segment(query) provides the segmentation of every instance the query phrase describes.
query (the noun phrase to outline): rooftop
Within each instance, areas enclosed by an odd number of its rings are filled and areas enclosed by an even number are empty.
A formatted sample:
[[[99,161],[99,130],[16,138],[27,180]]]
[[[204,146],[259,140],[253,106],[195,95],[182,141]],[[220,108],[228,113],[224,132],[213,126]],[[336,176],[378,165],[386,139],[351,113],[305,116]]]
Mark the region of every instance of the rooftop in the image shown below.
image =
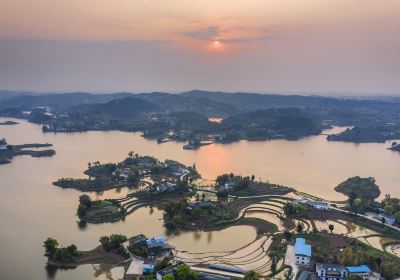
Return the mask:
[[[312,252],[311,247],[311,245],[306,244],[304,238],[296,238],[296,241],[294,249],[295,253],[295,255],[301,255],[309,257],[311,257]]]
[[[340,264],[326,263],[317,263],[316,266],[318,268],[326,269],[330,269],[343,270],[347,268],[345,266]]]
[[[359,266],[350,266],[346,267],[350,274],[351,273],[370,273],[371,271],[369,267],[365,265],[361,265]]]
[[[165,238],[163,237],[154,237],[156,238],[148,239],[146,240],[146,244],[149,246],[159,246],[164,245],[165,242]]]

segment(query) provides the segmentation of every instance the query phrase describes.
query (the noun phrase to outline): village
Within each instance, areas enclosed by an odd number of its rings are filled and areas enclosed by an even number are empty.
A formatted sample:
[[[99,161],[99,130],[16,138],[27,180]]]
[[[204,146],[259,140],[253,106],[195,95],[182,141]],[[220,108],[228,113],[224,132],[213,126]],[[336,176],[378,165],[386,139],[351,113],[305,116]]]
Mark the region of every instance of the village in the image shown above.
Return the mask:
[[[346,201],[327,201],[287,187],[256,180],[255,176],[244,176],[232,173],[219,175],[213,182],[202,180],[194,165],[188,166],[172,160],[161,161],[149,156],[143,156],[130,152],[127,158],[119,163],[89,163],[85,173],[89,179],[68,179],[68,184],[59,186],[88,190],[82,182],[91,187],[102,182],[109,188],[126,185],[131,186],[132,191],[123,197],[111,200],[93,201],[86,195],[81,196],[77,215],[81,221],[92,223],[105,223],[120,220],[142,207],[155,207],[164,214],[162,219],[167,232],[191,231],[195,232],[219,230],[238,225],[253,226],[257,231],[257,237],[253,242],[235,251],[194,254],[179,250],[168,244],[168,236],[147,237],[141,234],[126,240],[116,252],[122,255],[125,269],[125,279],[149,278],[182,280],[176,271],[183,267],[198,279],[230,279],[234,278],[257,279],[316,279],[327,280],[362,279],[366,280],[391,279],[400,275],[398,248],[400,244],[397,212],[399,208],[398,199],[387,196],[381,202],[374,200],[381,194],[373,178],[351,177],[334,189],[349,197]],[[373,238],[382,238],[381,245],[374,245]]]

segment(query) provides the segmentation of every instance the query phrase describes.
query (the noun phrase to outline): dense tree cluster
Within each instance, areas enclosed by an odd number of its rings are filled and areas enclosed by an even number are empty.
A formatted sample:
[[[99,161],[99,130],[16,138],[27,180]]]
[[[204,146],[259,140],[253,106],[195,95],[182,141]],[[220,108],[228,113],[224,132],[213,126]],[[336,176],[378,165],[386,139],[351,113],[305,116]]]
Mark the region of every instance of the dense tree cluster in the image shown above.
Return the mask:
[[[59,247],[59,245],[58,241],[52,238],[48,238],[44,243],[43,247],[45,248],[45,254],[44,254],[49,260],[56,261],[72,261],[79,256],[79,253],[76,246],[73,244],[67,247],[63,248],[64,247]]]
[[[394,279],[394,276],[400,274],[400,269],[397,264],[397,263],[389,259],[382,257],[378,255],[372,250],[365,247],[367,246],[362,244],[360,245],[348,246],[346,247],[340,260],[341,263],[345,265],[358,265],[365,264],[369,266],[372,270],[380,272],[382,276],[386,279]]]

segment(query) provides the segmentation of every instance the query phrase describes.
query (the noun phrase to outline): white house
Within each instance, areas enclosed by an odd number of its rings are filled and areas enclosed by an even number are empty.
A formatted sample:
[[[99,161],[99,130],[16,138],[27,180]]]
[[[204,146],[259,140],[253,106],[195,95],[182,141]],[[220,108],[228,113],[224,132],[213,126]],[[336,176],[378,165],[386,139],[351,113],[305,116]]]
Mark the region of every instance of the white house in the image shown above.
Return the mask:
[[[323,210],[328,210],[328,204],[324,202],[316,201],[310,201],[309,200],[308,205],[316,209]]]
[[[348,271],[346,267],[340,264],[319,263],[317,263],[316,266],[316,272],[319,279],[324,280],[343,280],[347,277],[348,273]]]
[[[0,150],[7,150],[7,145],[0,145]]]
[[[298,265],[304,266],[308,266],[310,262],[312,251],[311,245],[305,243],[305,239],[303,238],[296,238],[296,242],[294,247],[295,259],[295,263]]]

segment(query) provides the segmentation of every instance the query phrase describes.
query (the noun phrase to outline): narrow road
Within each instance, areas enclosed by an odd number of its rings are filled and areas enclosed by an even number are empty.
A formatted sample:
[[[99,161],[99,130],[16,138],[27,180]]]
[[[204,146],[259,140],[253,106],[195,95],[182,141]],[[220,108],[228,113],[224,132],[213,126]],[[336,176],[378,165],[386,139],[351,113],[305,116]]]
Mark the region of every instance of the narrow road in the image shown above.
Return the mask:
[[[356,216],[364,218],[374,222],[375,223],[379,223],[377,224],[383,225],[382,222],[375,219],[369,216],[361,214],[346,210],[341,209],[333,206],[329,204],[328,207],[330,209],[332,209],[336,211],[348,214],[356,215]],[[400,228],[388,224],[384,224],[384,226],[388,227],[398,232],[400,232]]]

